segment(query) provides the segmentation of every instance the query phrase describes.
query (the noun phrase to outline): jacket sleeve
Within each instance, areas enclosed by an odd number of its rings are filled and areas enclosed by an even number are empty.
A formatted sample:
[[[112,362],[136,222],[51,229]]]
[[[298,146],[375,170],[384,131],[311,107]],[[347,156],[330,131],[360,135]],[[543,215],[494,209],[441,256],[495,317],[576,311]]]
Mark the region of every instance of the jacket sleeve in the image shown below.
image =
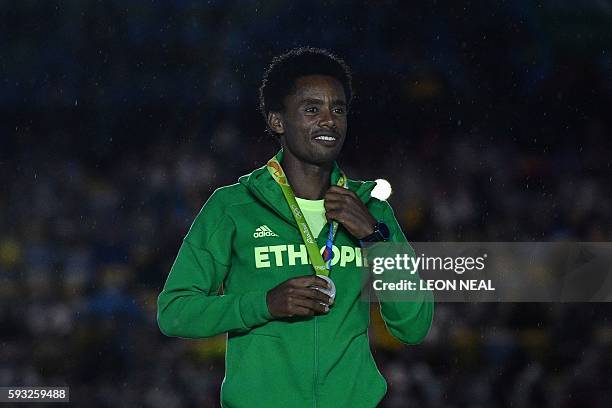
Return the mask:
[[[419,290],[411,294],[410,300],[379,300],[381,315],[390,333],[401,342],[408,344],[416,344],[422,341],[429,331],[432,324],[434,305],[433,292],[425,290]],[[415,252],[408,242],[397,221],[389,204],[384,201],[383,219],[389,228],[391,234],[389,242],[400,248],[411,256],[415,256]],[[401,278],[407,278],[418,282],[419,278],[418,272],[411,276],[403,271],[389,274],[386,277],[401,274]],[[396,250],[389,256],[395,256]]]
[[[215,192],[199,213],[183,241],[157,302],[157,322],[162,333],[168,336],[191,338],[200,338],[213,336],[230,331],[244,331],[264,323],[272,319],[267,306],[265,290],[235,294],[218,295],[219,290],[231,267],[232,238],[235,232],[233,221],[224,211],[223,201],[218,199]]]

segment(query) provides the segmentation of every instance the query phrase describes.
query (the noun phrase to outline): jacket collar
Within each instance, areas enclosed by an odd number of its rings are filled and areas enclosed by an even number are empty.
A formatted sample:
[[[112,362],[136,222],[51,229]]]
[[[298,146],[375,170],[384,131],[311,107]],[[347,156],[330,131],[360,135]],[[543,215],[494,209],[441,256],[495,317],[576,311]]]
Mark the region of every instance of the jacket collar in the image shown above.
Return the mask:
[[[259,200],[268,207],[274,211],[285,220],[293,225],[297,226],[280,187],[269,173],[265,165],[250,173],[239,178],[239,182],[243,185]],[[368,203],[371,198],[370,192],[375,187],[376,183],[372,181],[357,181],[348,179],[347,182],[347,187],[352,191],[366,204]],[[331,185],[336,185],[340,177],[341,173],[340,169],[336,161],[334,161],[330,181]],[[283,151],[282,148],[275,156],[282,164]]]

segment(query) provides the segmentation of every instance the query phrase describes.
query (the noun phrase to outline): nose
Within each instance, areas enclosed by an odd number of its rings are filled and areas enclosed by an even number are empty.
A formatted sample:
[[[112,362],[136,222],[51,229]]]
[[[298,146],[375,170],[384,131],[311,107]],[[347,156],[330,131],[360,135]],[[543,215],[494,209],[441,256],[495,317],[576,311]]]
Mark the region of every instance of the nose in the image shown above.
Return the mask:
[[[319,125],[322,127],[326,127],[328,128],[335,129],[336,127],[336,123],[330,109],[322,109],[320,119]]]

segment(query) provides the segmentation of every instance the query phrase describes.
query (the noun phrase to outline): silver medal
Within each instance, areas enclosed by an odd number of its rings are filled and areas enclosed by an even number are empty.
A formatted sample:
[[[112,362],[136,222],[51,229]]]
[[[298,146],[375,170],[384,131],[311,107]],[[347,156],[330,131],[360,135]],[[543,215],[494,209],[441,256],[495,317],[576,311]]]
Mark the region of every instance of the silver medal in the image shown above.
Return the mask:
[[[327,295],[332,299],[335,299],[336,293],[336,289],[335,285],[331,279],[327,276],[323,275],[316,275],[319,277],[324,280],[328,283],[330,287],[329,289],[324,287],[314,286],[314,288]]]

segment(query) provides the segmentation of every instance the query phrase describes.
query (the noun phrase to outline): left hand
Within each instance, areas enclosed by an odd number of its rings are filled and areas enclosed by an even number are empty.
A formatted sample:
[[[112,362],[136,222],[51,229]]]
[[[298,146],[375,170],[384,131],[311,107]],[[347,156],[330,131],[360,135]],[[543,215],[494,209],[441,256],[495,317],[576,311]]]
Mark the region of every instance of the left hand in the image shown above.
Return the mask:
[[[376,221],[360,198],[353,192],[353,191],[337,186],[333,186],[329,188],[324,197],[325,215],[328,221],[334,220],[343,225],[350,234],[358,239],[362,239],[373,233]]]

